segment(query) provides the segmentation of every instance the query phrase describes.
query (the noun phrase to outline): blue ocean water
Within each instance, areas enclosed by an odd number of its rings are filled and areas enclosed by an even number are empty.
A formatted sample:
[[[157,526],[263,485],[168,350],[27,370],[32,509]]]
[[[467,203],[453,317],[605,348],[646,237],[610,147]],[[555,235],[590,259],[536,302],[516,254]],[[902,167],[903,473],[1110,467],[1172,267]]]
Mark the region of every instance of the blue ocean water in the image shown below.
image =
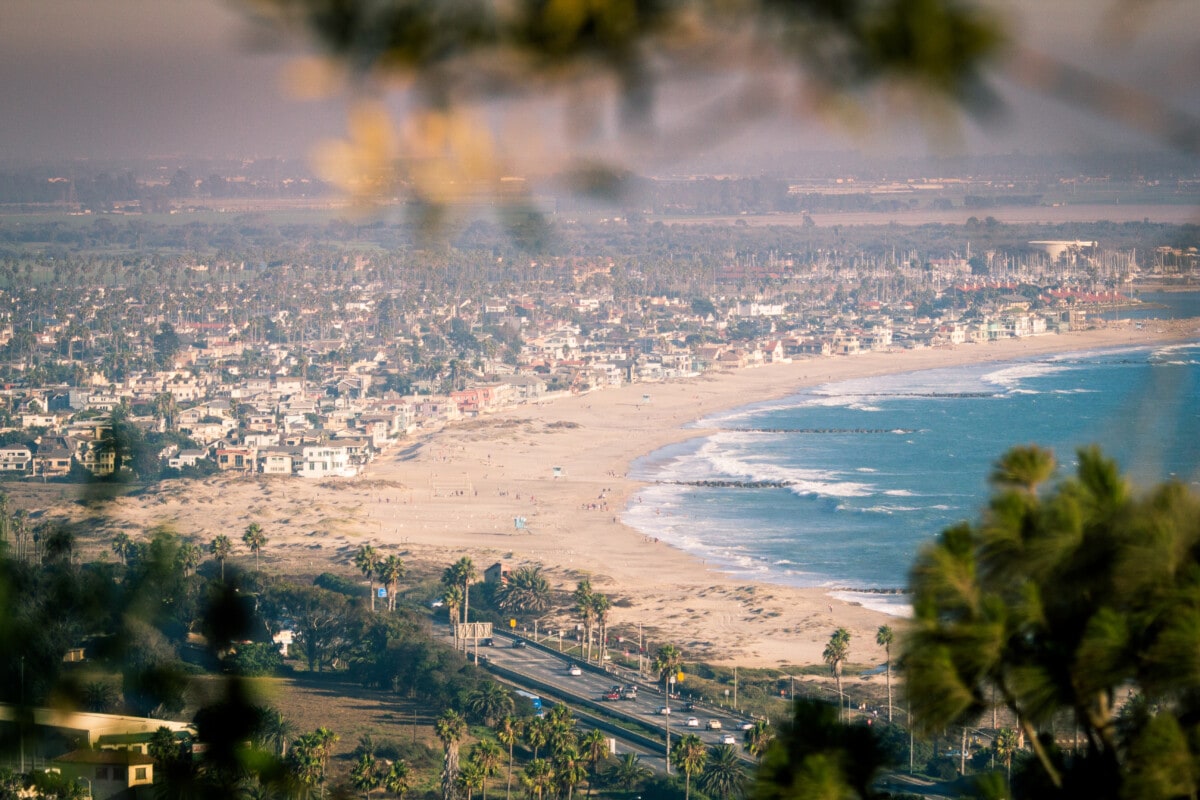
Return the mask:
[[[831,383],[780,400],[745,407],[700,420],[695,426],[717,431],[651,454],[633,463],[630,477],[653,483],[638,493],[624,513],[625,522],[739,576],[755,580],[797,585],[880,590],[904,588],[909,567],[921,545],[958,520],[976,519],[988,496],[987,476],[996,459],[1010,446],[1034,442],[1055,450],[1062,474],[1073,470],[1076,448],[1097,443],[1137,483],[1148,485],[1173,476],[1200,489],[1200,341],[1182,345],[1083,352]],[[775,482],[787,487],[743,488],[685,485],[697,481]],[[872,604],[887,604],[885,594]]]

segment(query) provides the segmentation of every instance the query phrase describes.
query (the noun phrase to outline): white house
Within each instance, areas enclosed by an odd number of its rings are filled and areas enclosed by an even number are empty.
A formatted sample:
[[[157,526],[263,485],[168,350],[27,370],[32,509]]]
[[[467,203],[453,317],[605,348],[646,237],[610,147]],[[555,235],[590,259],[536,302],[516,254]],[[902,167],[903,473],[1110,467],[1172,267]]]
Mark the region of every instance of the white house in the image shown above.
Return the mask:
[[[352,477],[357,474],[357,469],[351,464],[349,450],[345,447],[323,444],[325,445],[307,446],[302,449],[302,465],[299,473],[302,477],[311,478],[340,477]]]

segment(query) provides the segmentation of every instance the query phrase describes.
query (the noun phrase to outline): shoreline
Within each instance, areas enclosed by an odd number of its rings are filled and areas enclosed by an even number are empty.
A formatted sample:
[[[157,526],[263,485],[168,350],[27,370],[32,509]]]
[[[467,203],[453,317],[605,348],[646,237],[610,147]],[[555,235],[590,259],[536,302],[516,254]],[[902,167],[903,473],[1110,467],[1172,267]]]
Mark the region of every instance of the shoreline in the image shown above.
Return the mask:
[[[250,558],[240,547],[240,532],[253,521],[261,525],[269,540],[262,554],[266,571],[311,574],[331,568],[353,575],[352,554],[364,542],[401,555],[414,573],[436,574],[463,554],[471,557],[480,572],[500,559],[514,566],[540,562],[554,588],[569,592],[584,575],[613,601],[610,629],[629,638],[642,627],[649,651],[666,642],[680,647],[689,658],[717,664],[769,667],[821,663],[821,651],[835,627],[851,631],[851,662],[875,663],[883,657],[873,638],[877,627],[897,620],[824,587],[800,588],[733,577],[689,552],[658,542],[620,521],[622,512],[645,483],[625,477],[633,460],[668,445],[708,434],[710,429],[685,426],[716,412],[783,397],[803,388],[834,381],[1067,352],[1163,344],[1200,338],[1200,320],[1169,320],[1139,328],[1129,325],[959,347],[812,359],[656,384],[635,384],[534,405],[520,406],[398,442],[357,479],[315,482],[294,478],[214,478],[201,482],[170,482],[136,497],[114,501],[99,535],[105,544],[114,531],[144,532],[161,523],[203,543],[222,532],[239,542],[234,558]],[[576,619],[560,613],[539,620],[540,630],[574,631]],[[83,518],[86,509],[62,509],[63,515]],[[528,520],[523,531],[514,526],[516,516]]]

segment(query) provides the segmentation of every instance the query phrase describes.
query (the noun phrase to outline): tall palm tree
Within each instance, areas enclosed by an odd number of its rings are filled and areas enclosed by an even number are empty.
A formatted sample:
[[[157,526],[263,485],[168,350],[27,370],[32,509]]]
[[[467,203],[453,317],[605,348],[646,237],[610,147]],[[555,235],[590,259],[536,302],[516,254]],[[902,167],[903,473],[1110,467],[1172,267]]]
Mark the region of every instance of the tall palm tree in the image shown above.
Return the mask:
[[[514,709],[514,701],[512,695],[506,687],[495,681],[487,681],[469,694],[466,702],[468,710],[490,727],[499,719],[512,713]]]
[[[584,759],[574,745],[567,745],[556,751],[553,760],[554,781],[558,789],[560,798],[565,795],[566,800],[572,800],[574,788],[586,778],[587,773]]]
[[[135,547],[131,538],[125,532],[119,532],[114,538],[112,545],[113,550],[121,560],[122,565],[128,565],[128,559],[135,551]]]
[[[510,800],[513,768],[513,748],[516,742],[522,735],[520,723],[510,715],[500,720],[496,728],[497,741],[508,748],[508,765],[506,789],[506,800]]]
[[[710,796],[719,800],[727,800],[743,796],[747,782],[747,776],[737,751],[733,745],[719,745],[711,748],[698,782],[700,789]]]
[[[577,737],[575,731],[576,721],[569,707],[564,704],[556,704],[545,717],[547,721],[547,745],[551,753],[557,754],[560,750],[577,746]]]
[[[463,600],[461,587],[455,585],[445,586],[443,594],[443,600],[452,626],[458,623],[460,611],[463,605]],[[456,638],[455,644],[456,650],[458,646],[458,642]]]
[[[876,644],[885,648],[886,681],[887,685],[888,705],[888,709],[887,718],[889,723],[892,722],[893,699],[892,694],[890,649],[894,639],[894,634],[892,628],[886,625],[880,625],[877,631],[876,638]]]
[[[482,789],[483,800],[487,799],[487,784],[486,780],[498,774],[504,754],[499,744],[491,739],[484,739],[477,744],[471,753],[471,761],[476,764],[484,776],[485,780]]]
[[[606,648],[608,617],[613,604],[606,595],[599,593],[593,593],[591,600],[593,618],[598,626],[599,649],[598,662],[603,664]]]
[[[461,588],[462,594],[462,623],[467,624],[469,616],[469,587],[479,577],[470,557],[464,556],[444,571],[442,581],[447,586],[457,586]]]
[[[593,729],[581,740],[581,745],[584,755],[591,767],[591,776],[589,780],[588,795],[592,794],[598,773],[600,764],[607,760],[609,753],[609,747],[608,740],[600,729]]]
[[[670,755],[672,764],[685,774],[685,800],[690,800],[690,783],[692,775],[698,773],[702,770],[707,759],[707,748],[696,734],[686,734],[678,740]]]
[[[1006,728],[998,731],[993,741],[993,749],[1005,765],[1008,779],[1011,783],[1011,766],[1014,755],[1018,748],[1018,738],[1014,730]]]
[[[842,671],[843,665],[848,655],[849,649],[850,633],[844,628],[838,628],[831,636],[822,654],[823,659],[830,668],[835,680],[839,697],[839,718],[842,718],[842,709],[844,705],[844,698],[842,686]]]
[[[541,565],[519,567],[509,574],[507,581],[501,585],[497,591],[497,604],[502,611],[514,614],[537,614],[549,608],[551,596],[550,584],[543,573]]]
[[[184,542],[180,544],[177,555],[177,564],[185,576],[191,576],[202,561],[202,551],[200,547],[192,542]]]
[[[214,538],[210,544],[210,553],[219,561],[220,567],[221,580],[224,581],[225,574],[224,569],[226,560],[232,552],[233,545],[231,539],[226,535],[222,534]]]
[[[550,732],[551,722],[547,717],[533,717],[524,726],[523,734],[526,742],[532,749],[534,759],[537,759],[540,748],[546,745],[550,739]]]
[[[406,566],[402,558],[395,555],[390,555],[377,566],[377,577],[386,588],[388,593],[388,610],[395,610],[396,592],[396,587],[400,579],[406,575]]]
[[[579,581],[572,595],[576,610],[583,621],[585,632],[585,661],[590,662],[592,637],[592,631],[595,621],[595,609],[593,603],[593,593],[589,578],[584,578]]]
[[[486,776],[476,762],[468,759],[461,764],[456,780],[456,786],[466,790],[467,800],[472,800],[474,790],[483,788],[486,784]]]
[[[374,587],[375,575],[382,557],[375,548],[368,544],[363,544],[356,552],[354,558],[354,564],[369,581],[370,603],[371,610],[375,611],[375,592]]]
[[[632,791],[653,775],[653,770],[641,763],[639,755],[635,753],[630,752],[622,754],[609,772],[611,781],[626,791]]]
[[[246,529],[243,536],[243,541],[255,555],[255,570],[259,571],[259,555],[262,548],[264,547],[268,540],[259,523],[251,523]]]
[[[544,796],[553,786],[555,776],[552,766],[547,760],[536,757],[526,764],[521,776],[522,782],[531,796],[541,800]]]
[[[459,770],[459,744],[467,729],[466,721],[456,710],[448,709],[435,722],[435,733],[442,742],[444,750],[444,762],[441,783],[443,800],[454,800],[456,783]]]
[[[411,787],[411,771],[407,763],[402,760],[397,760],[391,764],[383,779],[383,785],[386,791],[397,795],[402,798]]]
[[[670,692],[670,678],[678,672],[682,662],[682,654],[673,644],[665,644],[658,649],[651,667],[663,682],[665,695]]]

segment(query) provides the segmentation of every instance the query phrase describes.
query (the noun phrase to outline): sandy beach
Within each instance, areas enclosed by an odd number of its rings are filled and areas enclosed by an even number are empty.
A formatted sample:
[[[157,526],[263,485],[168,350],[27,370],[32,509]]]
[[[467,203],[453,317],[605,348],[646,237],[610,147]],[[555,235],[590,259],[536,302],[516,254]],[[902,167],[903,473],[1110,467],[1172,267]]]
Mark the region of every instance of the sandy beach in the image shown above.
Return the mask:
[[[710,375],[679,382],[634,385],[515,408],[400,441],[358,478],[317,482],[294,478],[214,478],[201,482],[170,482],[110,504],[97,546],[105,544],[118,529],[136,536],[162,523],[205,545],[220,532],[231,536],[245,565],[253,562],[239,540],[249,522],[258,522],[270,539],[263,553],[263,569],[287,573],[341,572],[349,577],[353,552],[364,542],[403,555],[414,572],[435,573],[466,554],[481,571],[501,558],[514,564],[541,563],[556,586],[570,590],[583,574],[614,601],[611,628],[627,633],[642,624],[650,648],[670,641],[699,661],[768,667],[817,663],[831,632],[840,625],[851,631],[851,662],[882,662],[873,636],[878,625],[898,621],[815,589],[800,589],[731,579],[694,556],[648,538],[618,521],[622,510],[641,487],[624,477],[631,460],[665,445],[706,432],[681,426],[714,411],[783,396],[806,386],[837,380],[1050,353],[1193,339],[1200,337],[1200,320],[1118,327],[978,345],[813,359]],[[548,615],[540,629],[574,628],[575,619]],[[74,506],[51,511],[79,518],[89,512]],[[518,515],[528,520],[524,531],[513,526]]]

